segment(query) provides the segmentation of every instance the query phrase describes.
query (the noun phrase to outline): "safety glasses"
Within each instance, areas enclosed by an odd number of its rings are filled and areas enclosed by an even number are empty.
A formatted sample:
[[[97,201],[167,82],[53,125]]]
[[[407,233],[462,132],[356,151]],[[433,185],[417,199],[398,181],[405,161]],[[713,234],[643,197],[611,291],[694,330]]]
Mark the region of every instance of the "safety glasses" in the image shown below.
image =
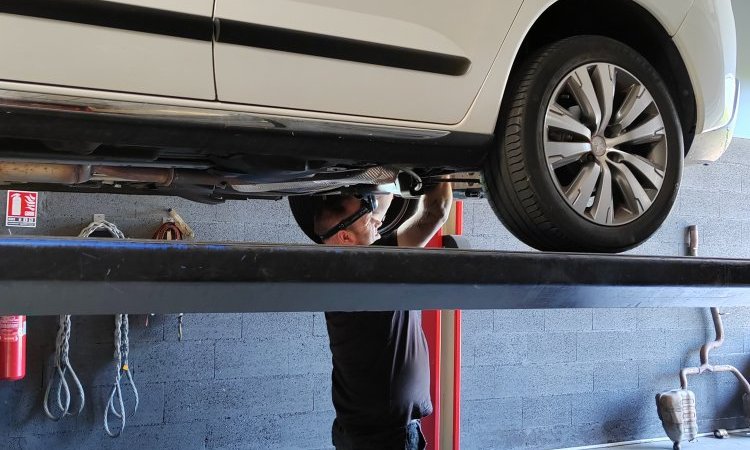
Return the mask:
[[[342,220],[338,224],[319,236],[322,242],[330,238],[340,231],[346,229],[363,216],[368,213],[374,212],[377,208],[378,204],[376,196],[372,194],[366,194],[368,195],[359,196],[361,201],[361,207],[356,212]]]

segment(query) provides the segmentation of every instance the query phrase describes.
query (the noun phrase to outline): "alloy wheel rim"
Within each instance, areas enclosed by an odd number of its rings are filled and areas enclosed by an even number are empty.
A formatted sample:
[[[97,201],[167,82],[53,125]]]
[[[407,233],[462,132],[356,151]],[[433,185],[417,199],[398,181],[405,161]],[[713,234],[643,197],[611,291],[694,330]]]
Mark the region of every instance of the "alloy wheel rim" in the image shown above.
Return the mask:
[[[590,63],[581,66],[567,74],[554,90],[545,114],[543,148],[547,167],[558,191],[569,207],[588,221],[603,226],[620,226],[636,220],[650,209],[663,187],[667,166],[667,141],[663,117],[651,94],[641,81],[621,67],[607,63]]]

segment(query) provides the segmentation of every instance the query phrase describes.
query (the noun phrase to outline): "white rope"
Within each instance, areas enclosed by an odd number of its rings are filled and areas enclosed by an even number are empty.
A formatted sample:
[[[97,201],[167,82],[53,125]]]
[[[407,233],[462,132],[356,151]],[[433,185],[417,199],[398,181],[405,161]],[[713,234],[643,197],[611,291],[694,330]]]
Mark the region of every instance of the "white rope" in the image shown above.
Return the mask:
[[[124,375],[133,392],[135,401],[134,414],[137,410],[139,405],[139,396],[138,391],[132,377],[132,373],[129,369],[129,322],[128,315],[124,314],[117,314],[115,318],[114,342],[115,350],[114,355],[116,371],[115,382],[112,389],[105,409],[104,426],[105,430],[110,437],[118,437],[124,429],[126,420],[125,409],[121,385],[122,376]],[[110,412],[120,420],[120,428],[114,432],[110,430],[109,423],[109,416]]]
[[[69,360],[69,343],[71,328],[71,315],[59,315],[59,322],[54,360],[54,368],[49,377],[43,401],[44,414],[51,419],[57,421],[67,415],[78,415],[82,410],[85,403],[85,396],[83,388]],[[113,237],[123,239],[124,235],[114,224],[104,221],[93,221],[79,233],[79,237],[88,237],[95,232],[101,230],[107,230]],[[79,405],[78,411],[74,414],[69,411],[71,400],[71,393],[67,378],[68,374],[78,391]],[[61,413],[56,414],[51,411],[49,402],[52,389],[55,384],[57,387],[56,404]]]
[[[139,406],[139,395],[129,367],[129,319],[127,314],[116,314],[115,318],[114,339],[114,352],[115,380],[105,407],[104,420],[104,428],[107,434],[112,437],[119,437],[125,428],[126,414],[121,384],[122,379],[124,375],[133,392],[135,401],[134,414]],[[97,231],[107,231],[113,238],[124,239],[124,234],[113,223],[102,220],[93,222],[82,230],[78,237],[89,237]],[[120,427],[114,431],[110,430],[109,419],[110,413],[120,420]]]
[[[46,416],[55,421],[59,420],[67,415],[74,416],[81,413],[84,407],[85,401],[85,396],[83,388],[69,360],[69,343],[71,327],[71,315],[59,315],[59,322],[54,360],[54,369],[48,379],[43,402],[43,408]],[[70,377],[77,390],[79,403],[78,410],[74,413],[69,412],[71,401],[71,393],[66,376]],[[57,389],[56,404],[60,412],[58,416],[50,410],[50,396],[52,388],[56,383]]]
[[[103,220],[101,221],[95,221],[91,223],[86,227],[79,233],[79,237],[90,237],[95,231],[105,230],[109,232],[113,238],[124,239],[125,237],[123,233],[112,223]]]

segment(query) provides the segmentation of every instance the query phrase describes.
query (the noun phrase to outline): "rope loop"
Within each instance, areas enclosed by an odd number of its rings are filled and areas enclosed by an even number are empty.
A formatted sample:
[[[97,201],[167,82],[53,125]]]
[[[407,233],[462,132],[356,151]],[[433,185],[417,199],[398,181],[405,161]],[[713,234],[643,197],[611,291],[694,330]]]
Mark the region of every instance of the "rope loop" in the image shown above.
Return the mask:
[[[85,404],[85,393],[78,377],[70,363],[69,356],[70,347],[69,343],[71,331],[71,315],[60,315],[58,319],[58,329],[56,341],[54,360],[54,367],[48,379],[43,400],[43,407],[45,415],[52,420],[57,421],[66,416],[74,416],[81,413]],[[77,393],[78,401],[78,409],[74,412],[70,412],[71,398],[71,391],[68,379],[72,382]],[[56,386],[56,396],[53,400],[59,411],[52,411],[50,404],[53,386]]]

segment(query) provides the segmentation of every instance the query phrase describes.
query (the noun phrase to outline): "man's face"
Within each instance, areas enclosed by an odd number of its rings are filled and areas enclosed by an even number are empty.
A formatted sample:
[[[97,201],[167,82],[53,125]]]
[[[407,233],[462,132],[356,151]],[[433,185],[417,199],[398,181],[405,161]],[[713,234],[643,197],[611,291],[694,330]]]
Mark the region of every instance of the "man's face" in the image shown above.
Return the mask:
[[[377,229],[382,225],[382,221],[378,220],[372,213],[367,213],[356,221],[344,231],[349,233],[351,237],[351,245],[370,245],[381,237]],[[355,198],[351,198],[346,201],[345,206],[347,210],[347,215],[354,214],[362,205],[361,201]]]

